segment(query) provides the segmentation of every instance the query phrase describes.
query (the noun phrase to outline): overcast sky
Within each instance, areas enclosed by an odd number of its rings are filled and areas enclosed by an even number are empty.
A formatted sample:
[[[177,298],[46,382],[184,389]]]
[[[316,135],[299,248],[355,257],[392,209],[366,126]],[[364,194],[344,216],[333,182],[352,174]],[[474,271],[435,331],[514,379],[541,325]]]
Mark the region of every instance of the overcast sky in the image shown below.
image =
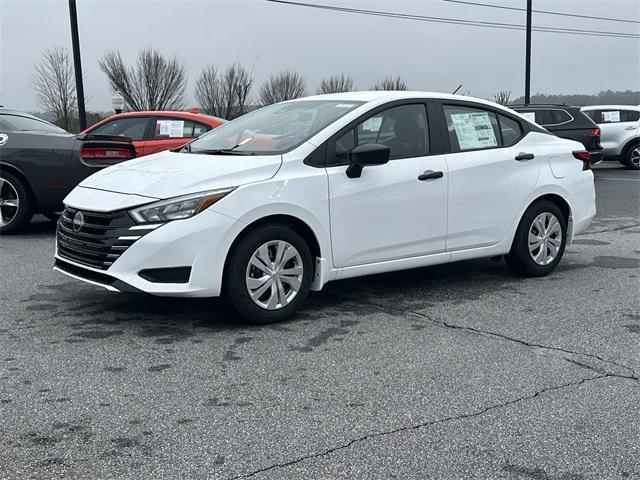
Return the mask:
[[[187,104],[194,105],[193,86],[202,67],[211,63],[220,66],[239,61],[250,68],[254,65],[254,76],[258,86],[271,73],[286,69],[299,71],[306,76],[310,92],[314,91],[322,77],[343,71],[352,75],[357,88],[363,90],[385,75],[401,74],[412,90],[451,92],[462,82],[464,93],[486,98],[501,90],[511,90],[513,99],[524,93],[524,32],[442,24],[332,12],[270,3],[263,0],[77,0],[82,59],[88,110],[111,110],[110,88],[98,65],[98,59],[109,49],[118,49],[129,62],[135,60],[138,49],[151,45],[167,55],[177,55],[184,63],[188,72]],[[533,32],[532,93],[595,93],[601,90],[640,89],[640,40],[576,36]],[[71,46],[67,0],[0,0],[0,102],[9,107],[26,110],[37,110],[35,95],[29,85],[29,79],[40,54],[47,46]],[[524,24],[524,13],[449,3],[442,0],[391,1],[387,0],[302,0],[309,2],[423,15]],[[534,0],[534,9],[640,20],[640,0]],[[533,25],[640,33],[640,25],[534,14]],[[526,6],[526,0],[483,0],[494,5]]]

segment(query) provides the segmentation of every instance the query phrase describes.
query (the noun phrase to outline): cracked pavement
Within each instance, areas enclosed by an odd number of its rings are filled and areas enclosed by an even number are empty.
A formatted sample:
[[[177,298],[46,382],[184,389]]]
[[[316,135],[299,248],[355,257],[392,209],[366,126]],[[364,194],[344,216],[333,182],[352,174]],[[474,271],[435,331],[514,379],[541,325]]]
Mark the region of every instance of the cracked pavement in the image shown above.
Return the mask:
[[[503,261],[480,260],[336,282],[311,297],[308,305],[294,321],[263,328],[240,325],[220,301],[165,299],[112,294],[69,279],[50,270],[55,228],[42,219],[21,236],[0,238],[0,479],[109,478],[271,479],[474,478],[569,480],[640,478],[640,174],[607,164],[595,169],[599,214],[587,233],[576,238],[554,275],[536,279],[513,278]]]

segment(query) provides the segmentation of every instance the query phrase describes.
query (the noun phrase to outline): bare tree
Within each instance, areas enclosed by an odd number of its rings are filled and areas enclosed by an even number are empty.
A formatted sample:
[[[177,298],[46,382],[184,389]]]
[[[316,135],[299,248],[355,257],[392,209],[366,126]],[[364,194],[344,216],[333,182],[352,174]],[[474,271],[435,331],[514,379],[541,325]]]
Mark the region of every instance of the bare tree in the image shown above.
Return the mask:
[[[306,89],[306,81],[303,76],[295,72],[286,71],[276,75],[272,75],[261,87],[259,93],[259,100],[262,105],[268,105],[305,96],[307,94]]]
[[[341,74],[336,74],[322,80],[318,89],[318,94],[325,94],[345,92],[350,92],[354,90],[354,83],[352,79],[349,75]]]
[[[246,104],[253,82],[251,75],[239,63],[228,66],[220,75],[213,65],[208,66],[203,69],[196,83],[195,96],[205,112],[208,114],[230,120],[239,117],[245,113]]]
[[[45,50],[42,55],[40,63],[35,66],[35,71],[31,79],[31,84],[36,92],[39,106],[45,111],[54,113],[56,117],[55,123],[69,132],[73,127],[73,121],[77,106],[77,100],[75,86],[74,67],[69,53],[64,47],[54,47]]]
[[[174,110],[182,108],[186,83],[185,67],[174,57],[169,59],[153,48],[147,48],[139,51],[136,67],[130,67],[125,64],[119,52],[115,51],[108,52],[99,62],[101,70],[106,74],[113,89],[119,91],[124,98],[127,109],[136,111],[145,110]]]
[[[395,77],[389,76],[378,82],[371,86],[371,90],[379,90],[400,91],[404,91],[408,90],[406,82],[399,76]]]
[[[510,99],[511,91],[498,91],[494,96],[494,102],[499,104],[502,105],[508,105],[510,101]]]

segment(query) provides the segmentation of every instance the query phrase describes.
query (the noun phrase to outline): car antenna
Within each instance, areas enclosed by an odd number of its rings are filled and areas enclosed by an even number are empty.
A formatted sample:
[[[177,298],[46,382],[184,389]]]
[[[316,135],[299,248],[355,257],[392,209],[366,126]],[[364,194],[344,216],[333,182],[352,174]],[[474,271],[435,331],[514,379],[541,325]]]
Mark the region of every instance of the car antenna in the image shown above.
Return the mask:
[[[464,85],[460,84],[452,93],[452,94],[456,94],[462,87]]]

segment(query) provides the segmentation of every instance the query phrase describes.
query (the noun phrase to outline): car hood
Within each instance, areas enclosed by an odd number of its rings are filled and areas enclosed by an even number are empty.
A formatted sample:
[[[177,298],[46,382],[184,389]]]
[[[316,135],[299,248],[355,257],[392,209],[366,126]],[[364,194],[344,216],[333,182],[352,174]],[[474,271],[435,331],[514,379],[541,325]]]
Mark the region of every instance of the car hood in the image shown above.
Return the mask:
[[[209,190],[238,186],[250,183],[266,180],[274,176],[282,163],[281,155],[257,156],[215,155],[180,153],[167,151],[118,164],[95,173],[80,183],[81,187],[96,189],[119,193],[162,199]]]

